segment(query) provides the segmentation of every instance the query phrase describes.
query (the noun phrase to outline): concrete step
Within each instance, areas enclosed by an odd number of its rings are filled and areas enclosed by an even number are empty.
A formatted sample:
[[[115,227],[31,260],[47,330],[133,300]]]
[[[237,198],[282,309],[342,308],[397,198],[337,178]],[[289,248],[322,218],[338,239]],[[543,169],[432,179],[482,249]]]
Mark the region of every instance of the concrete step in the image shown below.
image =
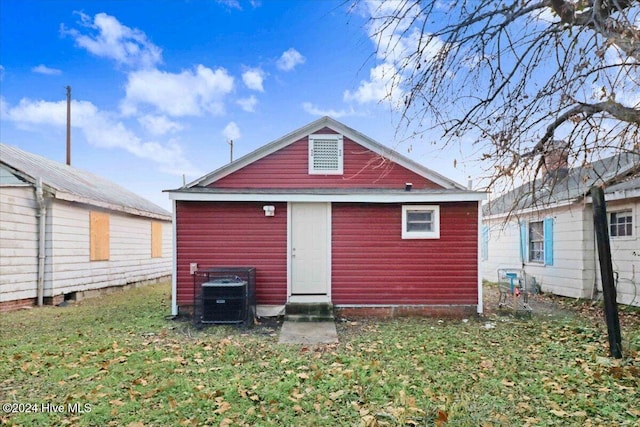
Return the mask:
[[[291,303],[286,305],[285,310],[285,320],[297,322],[310,322],[333,321],[335,320],[333,309],[333,305],[329,303]]]

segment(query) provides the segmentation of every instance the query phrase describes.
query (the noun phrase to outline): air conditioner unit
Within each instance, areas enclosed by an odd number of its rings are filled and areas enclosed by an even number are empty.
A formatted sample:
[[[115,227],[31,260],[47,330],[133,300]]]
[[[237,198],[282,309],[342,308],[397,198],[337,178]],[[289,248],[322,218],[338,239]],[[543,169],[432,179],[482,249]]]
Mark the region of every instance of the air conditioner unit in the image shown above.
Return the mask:
[[[194,293],[195,297],[194,316],[194,322],[201,324],[219,324],[232,323],[249,325],[253,323],[256,305],[255,288],[255,267],[224,267],[222,268],[210,268],[196,271],[194,275]]]
[[[247,304],[247,282],[237,277],[231,278],[223,278],[210,281],[202,284],[202,312],[201,323],[239,323],[244,322],[246,316]]]

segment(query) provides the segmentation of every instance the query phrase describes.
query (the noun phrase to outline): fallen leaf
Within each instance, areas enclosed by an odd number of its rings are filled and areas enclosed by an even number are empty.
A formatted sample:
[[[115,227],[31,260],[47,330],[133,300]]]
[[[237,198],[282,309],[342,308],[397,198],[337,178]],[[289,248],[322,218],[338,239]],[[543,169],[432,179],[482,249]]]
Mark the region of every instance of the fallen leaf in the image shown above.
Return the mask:
[[[567,416],[567,413],[563,410],[559,409],[561,410],[550,409],[552,410],[548,411],[555,415],[559,417],[563,417],[563,418]]]
[[[329,393],[329,397],[331,400],[335,400],[342,396],[345,392],[344,390],[337,390],[339,391]]]
[[[168,403],[171,410],[175,410],[177,406],[177,403],[175,399],[171,396],[169,396],[168,399]]]
[[[492,361],[488,359],[486,359],[481,362],[480,363],[480,367],[483,369],[489,369],[493,368],[494,365]]]

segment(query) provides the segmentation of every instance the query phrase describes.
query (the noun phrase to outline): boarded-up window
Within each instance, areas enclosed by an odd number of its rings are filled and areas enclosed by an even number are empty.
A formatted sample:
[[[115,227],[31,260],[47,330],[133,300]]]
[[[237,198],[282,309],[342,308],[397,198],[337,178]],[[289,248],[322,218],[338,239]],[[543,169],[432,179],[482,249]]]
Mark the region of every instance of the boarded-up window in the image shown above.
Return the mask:
[[[154,221],[151,224],[151,254],[152,258],[162,257],[162,223]]]
[[[110,250],[109,216],[107,213],[97,212],[92,211],[90,214],[90,260],[93,261],[109,260]]]

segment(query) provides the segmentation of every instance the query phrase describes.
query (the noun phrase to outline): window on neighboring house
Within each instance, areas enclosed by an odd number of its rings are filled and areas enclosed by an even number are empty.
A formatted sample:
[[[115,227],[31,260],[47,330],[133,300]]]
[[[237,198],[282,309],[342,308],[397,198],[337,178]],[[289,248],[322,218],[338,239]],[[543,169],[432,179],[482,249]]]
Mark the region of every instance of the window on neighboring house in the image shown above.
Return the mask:
[[[91,211],[90,214],[90,261],[98,261],[109,260],[110,254],[110,245],[109,216],[107,213]]]
[[[488,226],[482,226],[481,235],[481,260],[485,261],[488,260],[489,256],[489,239],[490,235],[489,228]]]
[[[308,170],[309,174],[330,174],[339,175],[343,174],[343,139],[342,135],[334,134],[317,134],[309,136],[309,166]]]
[[[542,221],[535,221],[521,224],[521,260],[525,261],[547,265],[553,265],[554,261],[553,240],[554,218],[547,218]]]
[[[439,206],[427,205],[406,205],[402,207],[402,239],[438,239],[440,236],[440,229]]]
[[[151,221],[151,258],[157,258],[162,257],[162,223],[157,221]]]
[[[610,221],[610,237],[629,237],[633,235],[633,215],[631,210],[623,210],[625,211],[611,212],[609,217]]]
[[[544,229],[542,221],[529,223],[529,262],[537,262],[544,263]]]

